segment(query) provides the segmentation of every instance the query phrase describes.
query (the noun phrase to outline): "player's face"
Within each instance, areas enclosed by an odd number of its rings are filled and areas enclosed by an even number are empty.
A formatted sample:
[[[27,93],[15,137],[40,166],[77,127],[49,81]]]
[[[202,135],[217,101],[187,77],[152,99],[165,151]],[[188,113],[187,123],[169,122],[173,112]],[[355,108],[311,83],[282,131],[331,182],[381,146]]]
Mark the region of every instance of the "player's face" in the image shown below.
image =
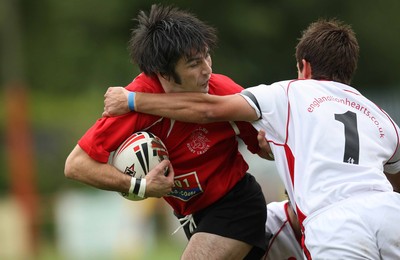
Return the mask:
[[[212,62],[211,57],[208,52],[206,53],[199,53],[192,56],[188,58],[182,57],[177,63],[175,70],[177,75],[180,79],[180,83],[176,83],[172,77],[169,81],[170,87],[171,92],[197,92],[208,93],[209,86],[208,88],[209,81],[212,71]]]

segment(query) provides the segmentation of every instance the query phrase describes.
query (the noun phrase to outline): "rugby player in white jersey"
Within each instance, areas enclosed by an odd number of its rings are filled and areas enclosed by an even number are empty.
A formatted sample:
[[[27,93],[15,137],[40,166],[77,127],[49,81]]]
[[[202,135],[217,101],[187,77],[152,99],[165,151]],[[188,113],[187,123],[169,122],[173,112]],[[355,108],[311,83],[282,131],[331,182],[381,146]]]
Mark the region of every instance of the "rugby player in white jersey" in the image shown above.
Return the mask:
[[[138,93],[134,94],[135,111],[167,117],[182,121],[204,123],[219,121],[250,121],[260,131],[259,139],[261,143],[266,139],[271,147],[278,171],[296,211],[302,230],[303,251],[308,259],[398,259],[400,255],[400,225],[396,225],[400,211],[400,194],[392,191],[400,191],[400,166],[399,127],[388,114],[350,85],[358,61],[359,47],[355,34],[349,25],[333,19],[314,22],[303,33],[296,47],[296,59],[298,71],[298,79],[278,82],[270,85],[261,85],[245,89],[241,94],[222,96],[192,93],[156,94]],[[110,88],[106,94],[104,116],[112,115],[128,112],[127,103],[128,92],[122,88]]]

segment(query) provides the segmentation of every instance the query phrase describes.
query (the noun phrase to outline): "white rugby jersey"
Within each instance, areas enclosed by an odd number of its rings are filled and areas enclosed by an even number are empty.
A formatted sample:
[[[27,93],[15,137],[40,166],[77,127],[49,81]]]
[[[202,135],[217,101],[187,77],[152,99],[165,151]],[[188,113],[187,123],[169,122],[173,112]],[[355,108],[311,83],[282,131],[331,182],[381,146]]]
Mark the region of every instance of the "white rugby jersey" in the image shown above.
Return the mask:
[[[305,80],[280,81],[271,85],[261,85],[245,89],[241,94],[257,112],[260,118],[252,124],[258,129],[264,129],[273,152],[278,170],[287,190],[290,200],[296,204],[296,210],[301,222],[312,213],[318,210],[341,200],[370,191],[392,191],[393,188],[383,173],[384,167],[386,172],[395,173],[400,171],[399,127],[395,123],[386,113],[352,87],[340,83],[329,81]]]
[[[266,232],[272,234],[273,236],[270,241],[266,253],[262,259],[265,260],[298,260],[303,259],[303,255],[300,243],[296,238],[288,215],[288,200],[278,202],[272,202],[267,205],[267,211]]]

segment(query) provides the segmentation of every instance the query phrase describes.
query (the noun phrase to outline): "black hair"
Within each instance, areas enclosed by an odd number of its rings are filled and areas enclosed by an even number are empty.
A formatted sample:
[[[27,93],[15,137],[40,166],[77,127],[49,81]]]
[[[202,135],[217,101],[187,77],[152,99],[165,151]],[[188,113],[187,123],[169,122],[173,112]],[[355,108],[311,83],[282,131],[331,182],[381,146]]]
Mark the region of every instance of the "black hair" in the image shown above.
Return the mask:
[[[164,6],[157,4],[153,4],[148,15],[144,12],[140,11],[137,19],[138,24],[136,28],[132,30],[132,34],[129,43],[129,50],[132,61],[138,65],[141,71],[150,76],[156,76],[157,73],[164,77],[173,77],[179,84],[179,78],[175,72],[175,67],[178,61],[182,57],[189,57],[195,54],[201,53],[205,55],[215,47],[217,42],[216,29],[201,21],[188,11],[184,11],[172,6]]]

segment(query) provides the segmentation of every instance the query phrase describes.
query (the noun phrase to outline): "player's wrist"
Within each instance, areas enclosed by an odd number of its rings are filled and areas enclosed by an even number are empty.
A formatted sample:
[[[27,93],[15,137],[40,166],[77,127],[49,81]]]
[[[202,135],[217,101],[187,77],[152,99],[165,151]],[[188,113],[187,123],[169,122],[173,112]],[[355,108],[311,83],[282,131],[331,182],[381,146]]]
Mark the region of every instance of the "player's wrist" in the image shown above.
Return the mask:
[[[128,97],[128,107],[130,111],[135,111],[135,99],[136,93],[134,92],[129,92]]]
[[[145,178],[139,178],[131,177],[131,184],[129,189],[129,193],[136,195],[142,198],[146,197],[145,196],[146,187],[147,183]]]

